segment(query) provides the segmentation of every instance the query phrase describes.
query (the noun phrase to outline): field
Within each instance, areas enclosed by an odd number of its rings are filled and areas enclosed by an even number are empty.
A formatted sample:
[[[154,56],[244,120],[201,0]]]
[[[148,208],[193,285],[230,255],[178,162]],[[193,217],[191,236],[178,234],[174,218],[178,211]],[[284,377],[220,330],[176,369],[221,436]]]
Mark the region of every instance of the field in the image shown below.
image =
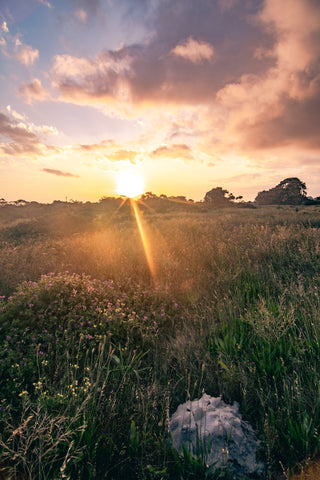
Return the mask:
[[[227,403],[239,402],[243,416],[257,430],[262,441],[260,455],[266,465],[265,478],[282,478],[320,448],[320,207],[262,207],[254,209],[237,208],[214,210],[196,204],[152,199],[139,206],[142,237],[129,202],[119,208],[120,200],[107,199],[97,204],[66,204],[7,206],[0,208],[0,433],[0,471],[3,479],[143,479],[158,480],[235,478],[227,470],[208,469],[204,459],[178,454],[171,447],[167,421],[179,404],[203,395],[222,396]]]

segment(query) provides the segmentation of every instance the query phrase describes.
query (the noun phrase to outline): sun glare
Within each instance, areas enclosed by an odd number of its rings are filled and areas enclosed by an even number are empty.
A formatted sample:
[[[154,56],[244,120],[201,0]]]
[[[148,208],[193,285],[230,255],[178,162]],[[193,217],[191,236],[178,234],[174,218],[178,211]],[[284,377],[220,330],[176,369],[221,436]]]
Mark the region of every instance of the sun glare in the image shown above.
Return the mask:
[[[129,171],[122,171],[118,173],[116,179],[117,186],[116,190],[118,194],[131,198],[137,197],[143,193],[145,188],[144,184],[144,180],[141,174],[137,172]]]

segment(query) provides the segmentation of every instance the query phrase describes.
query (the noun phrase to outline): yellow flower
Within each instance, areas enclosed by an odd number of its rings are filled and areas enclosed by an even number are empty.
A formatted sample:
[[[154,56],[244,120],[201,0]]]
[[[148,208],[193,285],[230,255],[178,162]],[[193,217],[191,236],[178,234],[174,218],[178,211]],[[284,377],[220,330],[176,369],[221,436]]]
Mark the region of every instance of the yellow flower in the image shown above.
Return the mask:
[[[25,390],[23,391],[19,394],[20,397],[27,396],[28,395],[28,391]]]

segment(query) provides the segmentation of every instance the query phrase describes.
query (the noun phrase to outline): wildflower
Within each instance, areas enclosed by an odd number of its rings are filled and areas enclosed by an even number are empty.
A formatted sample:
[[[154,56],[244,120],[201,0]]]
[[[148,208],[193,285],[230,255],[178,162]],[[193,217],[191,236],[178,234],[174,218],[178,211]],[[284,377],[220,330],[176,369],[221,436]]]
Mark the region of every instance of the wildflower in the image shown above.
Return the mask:
[[[20,397],[27,396],[28,395],[28,391],[25,390],[23,391],[19,394]]]

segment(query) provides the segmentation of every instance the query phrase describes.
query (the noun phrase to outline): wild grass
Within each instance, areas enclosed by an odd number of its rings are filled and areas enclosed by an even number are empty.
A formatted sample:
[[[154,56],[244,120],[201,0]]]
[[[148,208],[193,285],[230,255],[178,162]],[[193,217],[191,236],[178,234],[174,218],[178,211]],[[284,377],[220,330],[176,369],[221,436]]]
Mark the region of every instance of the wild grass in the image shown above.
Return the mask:
[[[152,278],[135,221],[128,209],[117,216],[99,206],[85,212],[74,209],[72,229],[66,217],[59,219],[47,211],[20,236],[23,223],[32,221],[26,217],[0,231],[1,348],[0,353],[0,465],[5,479],[53,479],[170,479],[233,478],[230,473],[207,468],[201,461],[172,451],[168,429],[169,416],[183,401],[200,397],[204,391],[213,396],[222,395],[226,402],[239,401],[243,415],[257,430],[262,440],[261,456],[267,464],[266,478],[288,469],[319,450],[320,406],[320,230],[320,212],[318,208],[265,207],[253,210],[206,211],[193,205],[191,211],[142,211],[142,219],[152,256],[156,275]],[[56,228],[58,224],[68,224],[67,230]]]

